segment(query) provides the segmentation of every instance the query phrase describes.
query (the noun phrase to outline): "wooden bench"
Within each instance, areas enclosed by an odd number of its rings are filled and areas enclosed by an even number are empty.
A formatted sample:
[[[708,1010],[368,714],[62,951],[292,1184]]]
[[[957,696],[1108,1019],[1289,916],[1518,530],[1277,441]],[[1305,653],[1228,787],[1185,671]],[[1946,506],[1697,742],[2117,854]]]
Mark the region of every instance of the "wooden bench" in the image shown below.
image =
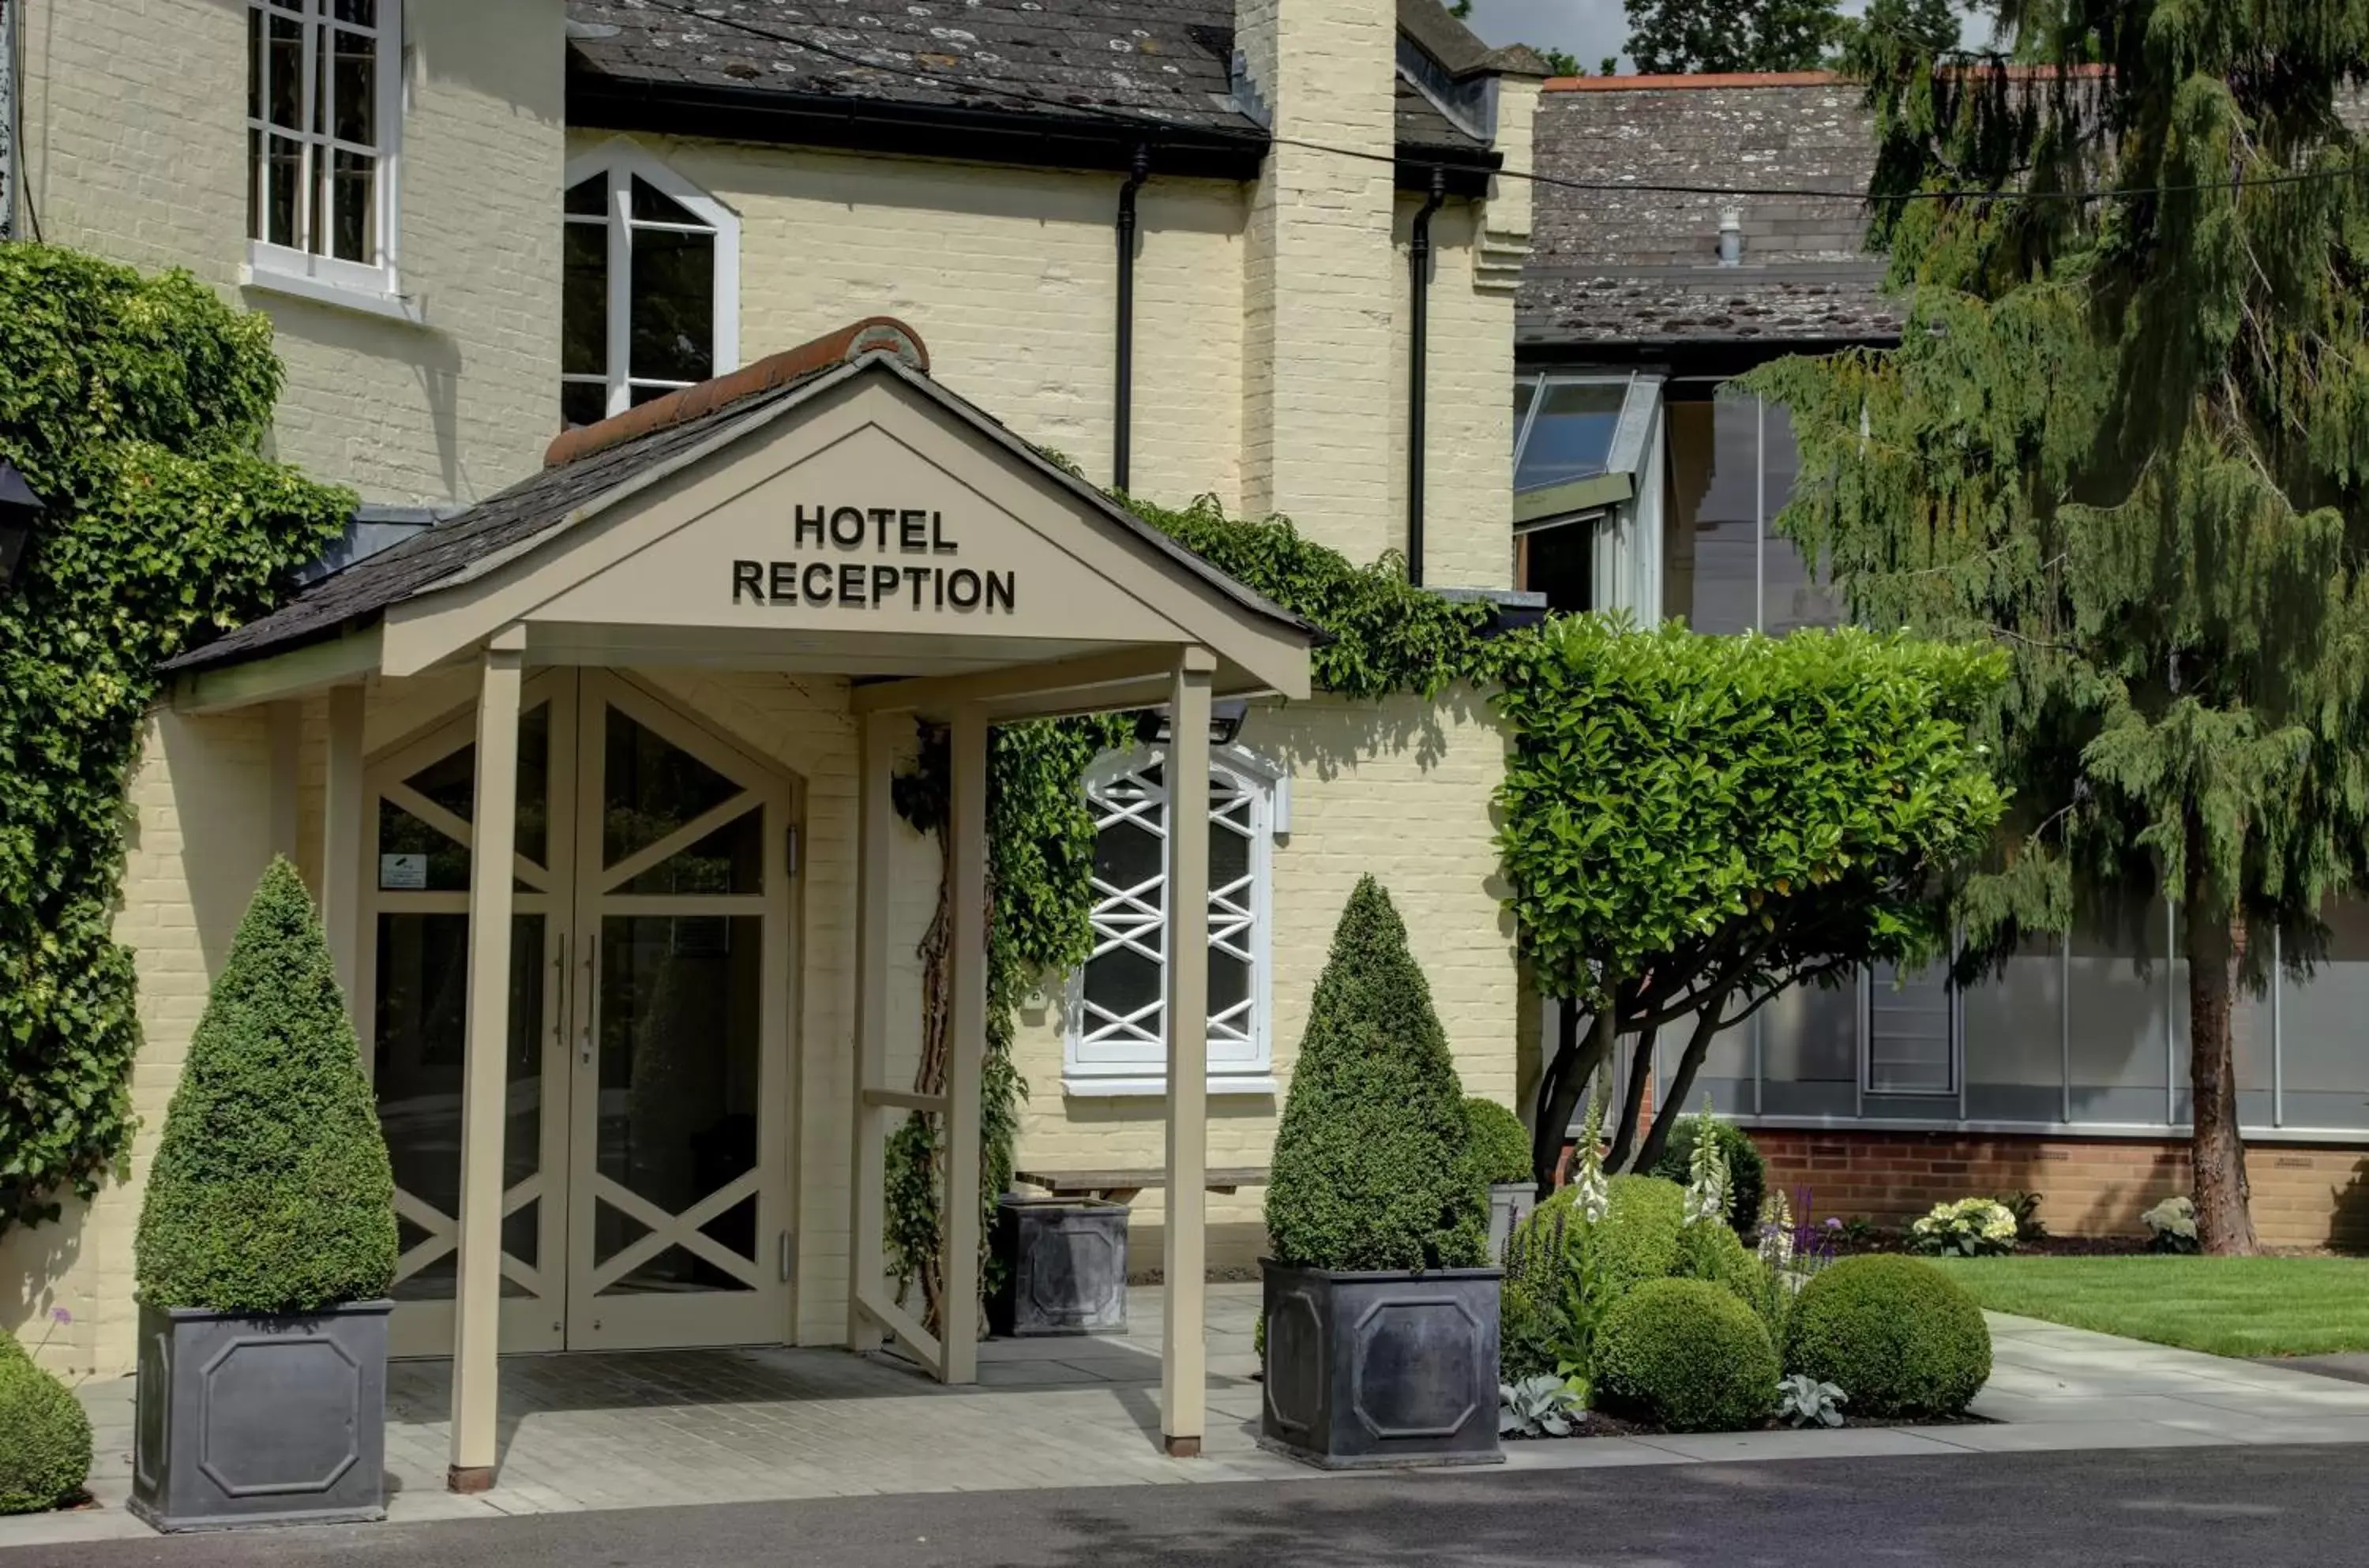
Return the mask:
[[[1120,1168],[1069,1171],[1015,1170],[1013,1180],[1038,1187],[1056,1196],[1087,1196],[1112,1202],[1127,1203],[1142,1191],[1165,1185],[1165,1171],[1160,1168]],[[1231,1195],[1243,1186],[1266,1185],[1270,1171],[1265,1167],[1211,1168],[1205,1173],[1205,1187],[1211,1192]]]

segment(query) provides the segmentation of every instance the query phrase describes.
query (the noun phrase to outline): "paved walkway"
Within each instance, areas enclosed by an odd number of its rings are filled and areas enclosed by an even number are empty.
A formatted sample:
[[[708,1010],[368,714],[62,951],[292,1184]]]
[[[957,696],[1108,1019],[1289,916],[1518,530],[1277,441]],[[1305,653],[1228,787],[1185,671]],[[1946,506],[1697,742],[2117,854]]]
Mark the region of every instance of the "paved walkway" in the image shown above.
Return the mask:
[[[445,1492],[447,1377],[441,1362],[401,1362],[391,1369],[387,1459],[393,1519],[412,1521],[692,1503],[752,1502],[883,1494],[1317,1479],[1319,1473],[1255,1448],[1259,1392],[1251,1345],[1258,1287],[1223,1284],[1209,1288],[1210,1420],[1205,1459],[1174,1462],[1158,1452],[1159,1291],[1132,1291],[1127,1337],[990,1343],[982,1347],[980,1385],[950,1391],[888,1356],[860,1357],[824,1348],[510,1357],[502,1364],[502,1480],[493,1493],[465,1499]],[[2222,1445],[2369,1442],[2369,1387],[2261,1363],[2211,1356],[1994,1314],[1995,1373],[1974,1410],[1992,1423],[1509,1444],[1507,1468],[1517,1471],[1761,1459]],[[85,1385],[98,1445],[92,1486],[100,1506],[78,1513],[0,1519],[0,1548],[145,1533],[120,1507],[129,1485],[132,1379]]]

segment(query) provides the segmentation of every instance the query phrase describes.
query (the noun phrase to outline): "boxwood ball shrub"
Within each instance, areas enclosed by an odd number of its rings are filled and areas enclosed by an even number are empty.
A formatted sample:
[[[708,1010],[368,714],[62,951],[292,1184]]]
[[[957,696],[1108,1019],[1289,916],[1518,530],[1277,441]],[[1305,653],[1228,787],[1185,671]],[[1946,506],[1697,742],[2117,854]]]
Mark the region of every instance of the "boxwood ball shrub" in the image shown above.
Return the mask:
[[[1962,1413],[1989,1379],[1992,1362],[1991,1340],[1980,1310],[1963,1288],[1939,1269],[1911,1257],[1872,1253],[1847,1259],[1814,1276],[1796,1298],[1788,1318],[1787,1369],[1837,1384],[1848,1392],[1851,1415],[1884,1418],[1945,1416]]]
[[[1492,1100],[1476,1096],[1465,1100],[1472,1163],[1479,1181],[1485,1185],[1531,1182],[1534,1178],[1529,1134],[1512,1111]]]
[[[1744,1129],[1716,1116],[1688,1116],[1678,1121],[1649,1173],[1684,1184],[1688,1180],[1695,1146],[1706,1125],[1727,1160],[1729,1174],[1729,1222],[1738,1236],[1754,1239],[1766,1185],[1766,1162]]]
[[[1608,1180],[1608,1205],[1605,1218],[1596,1226],[1592,1240],[1595,1262],[1607,1289],[1616,1298],[1648,1281],[1666,1277],[1676,1271],[1679,1234],[1683,1227],[1684,1188],[1677,1184],[1659,1177],[1625,1174]]]
[[[92,1433],[87,1417],[76,1397],[57,1379],[37,1365],[11,1337],[0,1331],[0,1516],[50,1509],[78,1495],[87,1478],[92,1454]]]
[[[1660,1423],[1672,1431],[1734,1431],[1759,1426],[1770,1417],[1780,1376],[1778,1356],[1761,1320],[1728,1289],[1705,1280],[1672,1278],[1643,1283],[1613,1304],[1596,1333],[1594,1391],[1602,1404]]]
[[[1458,1076],[1424,976],[1408,950],[1404,925],[1381,885],[1369,876],[1360,879],[1345,905],[1314,995],[1273,1155],[1265,1215],[1276,1260],[1288,1265],[1337,1270],[1405,1271],[1482,1265],[1486,1249],[1487,1194],[1471,1179],[1470,1127]]]
[[[134,1243],[138,1293],[146,1304],[261,1314],[304,1311],[385,1296],[393,1279],[397,1252],[392,1174],[373,1102],[316,915],[292,864],[277,857],[262,878],[192,1038],[180,1083],[169,1104]]]

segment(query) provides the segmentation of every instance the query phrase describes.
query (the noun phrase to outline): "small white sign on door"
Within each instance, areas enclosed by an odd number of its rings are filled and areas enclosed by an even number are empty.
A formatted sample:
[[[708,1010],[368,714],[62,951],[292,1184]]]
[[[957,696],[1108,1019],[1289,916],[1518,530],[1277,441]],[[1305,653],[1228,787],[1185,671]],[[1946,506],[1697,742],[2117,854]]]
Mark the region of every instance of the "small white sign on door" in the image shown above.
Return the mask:
[[[382,853],[379,858],[379,887],[383,889],[425,889],[428,886],[429,855],[422,853]]]

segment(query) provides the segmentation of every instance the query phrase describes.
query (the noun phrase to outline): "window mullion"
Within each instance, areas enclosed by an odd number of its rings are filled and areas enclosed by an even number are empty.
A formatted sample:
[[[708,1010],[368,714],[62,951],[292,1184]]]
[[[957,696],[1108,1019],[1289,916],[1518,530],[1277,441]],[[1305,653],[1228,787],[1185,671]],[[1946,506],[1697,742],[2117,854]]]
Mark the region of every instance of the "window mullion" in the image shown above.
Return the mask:
[[[631,200],[631,170],[621,161],[609,171],[608,280],[607,323],[609,394],[607,410],[613,417],[631,406],[630,314],[632,249]]]
[[[300,13],[299,29],[301,93],[296,134],[299,163],[293,228],[296,249],[316,255],[312,222],[317,176],[315,136],[317,82],[317,56],[322,34],[318,0]]]

